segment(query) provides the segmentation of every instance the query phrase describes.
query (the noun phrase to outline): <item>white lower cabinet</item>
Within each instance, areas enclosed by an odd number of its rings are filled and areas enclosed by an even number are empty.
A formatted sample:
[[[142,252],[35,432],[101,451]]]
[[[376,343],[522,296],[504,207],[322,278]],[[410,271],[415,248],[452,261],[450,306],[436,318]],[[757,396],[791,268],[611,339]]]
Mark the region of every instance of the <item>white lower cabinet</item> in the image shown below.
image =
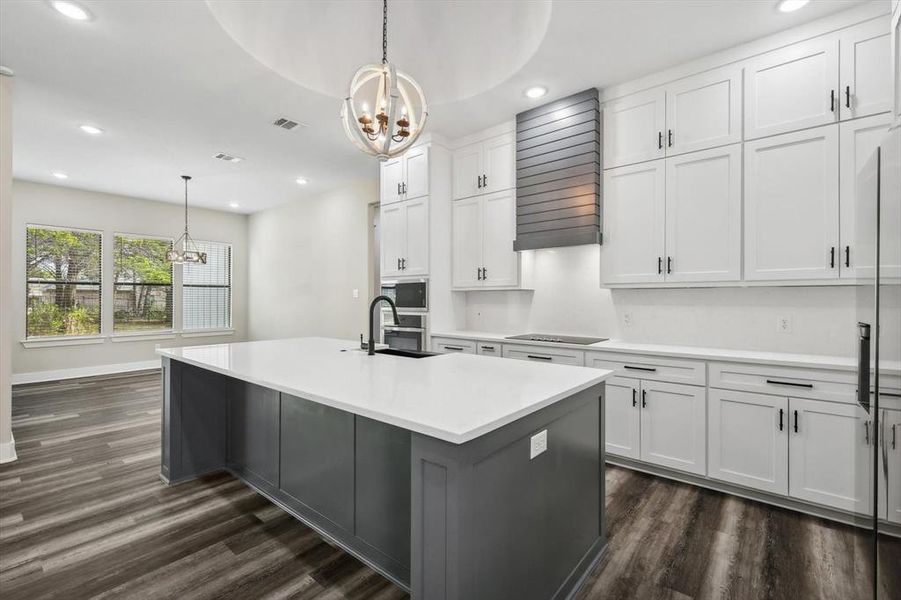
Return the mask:
[[[431,341],[431,347],[432,351],[442,353],[450,353],[454,352],[470,354],[476,354],[476,344],[473,340],[446,338],[441,338],[433,337]]]
[[[544,362],[577,366],[584,366],[584,354],[582,351],[563,348],[552,348],[540,346],[526,345],[510,345],[508,344],[503,346],[503,357],[521,360],[528,360],[536,362]]]
[[[883,445],[880,452],[880,479],[879,483],[880,497],[880,517],[892,522],[901,524],[901,410],[883,410],[880,418],[881,422],[880,431]]]
[[[641,460],[662,466],[702,476],[706,475],[706,388],[694,386],[642,380],[639,404],[641,408]]]
[[[477,354],[485,356],[502,357],[503,346],[499,343],[488,341],[477,341]]]
[[[640,460],[640,410],[638,399],[641,383],[637,380],[619,377],[614,377],[607,380],[605,388],[605,450],[609,454]]]
[[[861,514],[870,514],[872,449],[871,444],[875,442],[872,425],[866,412],[855,404],[836,403],[804,399],[790,398],[789,461],[789,495],[794,498]]]
[[[784,495],[788,494],[788,398],[727,390],[710,389],[708,401],[708,473],[711,478],[773,493]]]

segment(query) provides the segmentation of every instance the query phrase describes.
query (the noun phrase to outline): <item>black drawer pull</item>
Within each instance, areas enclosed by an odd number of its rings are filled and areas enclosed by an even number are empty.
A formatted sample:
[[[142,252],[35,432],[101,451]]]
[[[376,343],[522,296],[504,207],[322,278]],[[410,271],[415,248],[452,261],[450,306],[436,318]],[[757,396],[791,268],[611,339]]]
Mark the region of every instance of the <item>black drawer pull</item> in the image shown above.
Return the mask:
[[[794,412],[794,432],[797,434],[799,430],[798,425],[798,412],[796,409]]]
[[[552,356],[533,355],[529,354],[526,358],[539,360],[552,361]]]
[[[462,347],[445,345],[444,348],[447,350],[462,351],[465,349]]]
[[[629,370],[641,371],[648,372],[655,372],[658,370],[655,368],[643,367],[639,367],[627,365],[624,365],[623,368]]]
[[[637,397],[636,399],[637,394],[637,390],[636,388],[632,388],[632,406],[635,407],[637,406]]]
[[[494,351],[496,347],[492,346],[482,345],[481,347],[483,350]]]
[[[766,382],[767,384],[780,385],[795,387],[806,388],[811,389],[814,387],[813,384],[808,384],[792,382],[773,380],[767,379]]]
[[[643,388],[642,393],[642,408],[646,408],[647,407],[646,398],[647,392]]]
[[[784,409],[779,408],[779,430],[783,432],[784,426],[783,418],[784,416]]]

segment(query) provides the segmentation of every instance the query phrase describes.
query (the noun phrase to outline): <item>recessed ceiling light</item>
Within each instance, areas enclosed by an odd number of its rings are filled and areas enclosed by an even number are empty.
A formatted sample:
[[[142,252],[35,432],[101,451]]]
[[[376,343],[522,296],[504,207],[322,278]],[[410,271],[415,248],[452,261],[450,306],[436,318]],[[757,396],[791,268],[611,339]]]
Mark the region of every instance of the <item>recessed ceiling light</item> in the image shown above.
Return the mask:
[[[532,99],[539,98],[543,96],[547,93],[547,88],[540,86],[532,86],[534,87],[527,88],[524,93],[527,97]]]
[[[239,208],[239,203],[235,202],[230,202],[229,205],[230,208],[235,209]]]
[[[72,19],[82,21],[89,20],[91,16],[88,11],[76,3],[66,0],[53,0],[51,3],[52,7],[60,13]]]
[[[68,175],[64,173],[60,172],[52,172],[52,174],[55,178],[60,179],[67,179]]]
[[[305,185],[309,182],[308,181],[307,179],[303,177],[300,177],[296,179],[296,183],[300,185]]]
[[[780,0],[777,6],[779,11],[787,13],[795,11],[801,8],[807,4],[810,0]]]
[[[103,130],[95,126],[89,125],[81,125],[80,128],[82,131],[91,135],[99,135],[103,133]]]

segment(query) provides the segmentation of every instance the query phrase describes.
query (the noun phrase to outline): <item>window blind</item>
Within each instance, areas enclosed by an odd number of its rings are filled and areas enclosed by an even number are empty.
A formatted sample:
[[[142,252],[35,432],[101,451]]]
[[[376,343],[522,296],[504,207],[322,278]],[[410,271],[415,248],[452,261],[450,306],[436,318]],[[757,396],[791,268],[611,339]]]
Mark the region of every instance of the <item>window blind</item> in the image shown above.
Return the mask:
[[[117,234],[114,237],[114,308],[113,330],[119,332],[152,331],[172,330],[173,308],[172,264],[166,259],[166,254],[172,247],[172,240]]]
[[[207,253],[207,264],[190,263],[184,264],[183,277],[183,298],[182,302],[183,330],[227,329],[231,327],[231,290],[232,268],[231,259],[232,249],[230,244],[196,241],[198,250]]]

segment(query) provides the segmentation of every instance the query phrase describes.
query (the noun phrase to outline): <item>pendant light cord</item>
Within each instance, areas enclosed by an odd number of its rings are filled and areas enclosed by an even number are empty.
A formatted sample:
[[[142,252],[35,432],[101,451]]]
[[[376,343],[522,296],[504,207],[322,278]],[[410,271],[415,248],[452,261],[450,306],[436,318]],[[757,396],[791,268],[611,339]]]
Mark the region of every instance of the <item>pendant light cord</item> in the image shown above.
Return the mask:
[[[189,235],[188,234],[188,182],[189,178],[184,176],[185,192],[185,236]]]
[[[387,64],[387,30],[388,16],[387,18],[388,11],[387,0],[383,0],[383,58],[382,63]]]

